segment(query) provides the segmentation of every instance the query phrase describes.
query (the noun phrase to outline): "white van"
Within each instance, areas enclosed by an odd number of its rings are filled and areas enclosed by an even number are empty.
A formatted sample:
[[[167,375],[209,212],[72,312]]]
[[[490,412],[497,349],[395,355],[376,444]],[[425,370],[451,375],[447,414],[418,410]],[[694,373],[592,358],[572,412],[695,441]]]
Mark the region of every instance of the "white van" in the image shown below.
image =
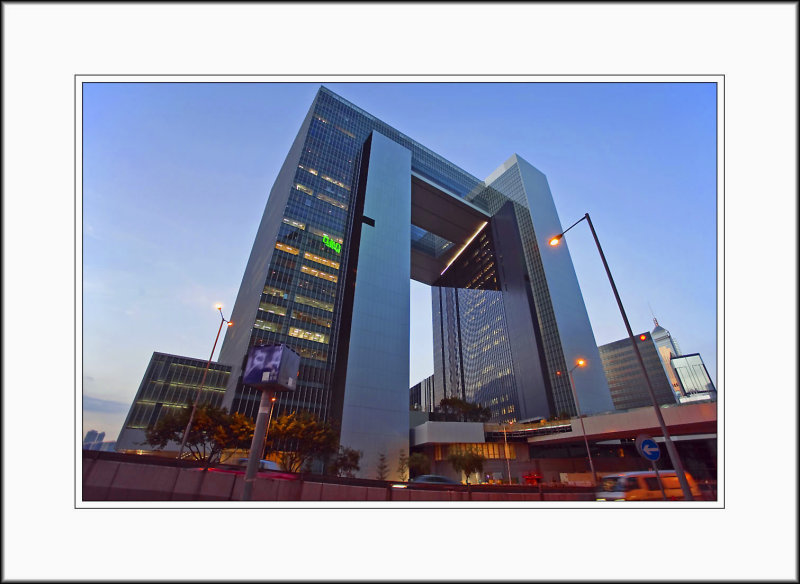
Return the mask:
[[[655,471],[636,471],[607,475],[603,477],[597,487],[595,495],[597,501],[660,501],[664,499]],[[663,485],[667,500],[683,500],[683,493],[678,479],[674,470],[659,470],[658,474]],[[687,471],[685,475],[694,500],[702,500],[702,495],[693,477]]]

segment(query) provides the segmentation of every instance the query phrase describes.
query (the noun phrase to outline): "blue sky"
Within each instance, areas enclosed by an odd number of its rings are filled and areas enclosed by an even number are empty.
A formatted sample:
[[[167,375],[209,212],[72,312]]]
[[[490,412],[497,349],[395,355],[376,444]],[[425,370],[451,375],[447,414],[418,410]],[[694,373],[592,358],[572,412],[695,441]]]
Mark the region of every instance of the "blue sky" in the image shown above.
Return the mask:
[[[84,430],[105,431],[108,439],[116,438],[153,350],[207,359],[220,320],[212,305],[222,301],[229,316],[270,187],[320,84],[314,83],[110,83],[83,85],[83,320]],[[675,337],[685,353],[700,352],[716,383],[717,230],[716,183],[716,92],[712,83],[326,83],[327,87],[481,179],[487,176],[515,152],[546,174],[564,228],[589,211],[635,333],[653,329],[652,312]],[[598,345],[623,338],[626,333],[588,227],[582,223],[566,236]],[[411,384],[432,373],[429,295],[426,288],[412,283],[412,339]]]

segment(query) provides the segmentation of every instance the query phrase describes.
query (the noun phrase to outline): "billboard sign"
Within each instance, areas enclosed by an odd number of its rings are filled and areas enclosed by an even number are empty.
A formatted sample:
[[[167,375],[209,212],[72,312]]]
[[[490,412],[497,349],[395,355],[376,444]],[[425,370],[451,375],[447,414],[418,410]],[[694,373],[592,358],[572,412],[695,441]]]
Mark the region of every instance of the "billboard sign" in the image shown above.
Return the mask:
[[[249,351],[243,376],[243,383],[249,385],[266,389],[294,391],[297,387],[297,379],[299,372],[300,356],[292,350],[284,345],[279,345],[252,346]]]

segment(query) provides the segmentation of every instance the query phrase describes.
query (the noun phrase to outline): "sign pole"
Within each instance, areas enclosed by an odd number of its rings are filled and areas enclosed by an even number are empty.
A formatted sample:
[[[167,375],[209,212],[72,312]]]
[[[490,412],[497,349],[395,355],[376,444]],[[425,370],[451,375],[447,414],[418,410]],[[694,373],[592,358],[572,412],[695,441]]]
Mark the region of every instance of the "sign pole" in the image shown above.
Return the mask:
[[[652,461],[652,467],[654,471],[662,494],[663,500],[667,501],[667,499],[664,487],[658,471],[656,461]]]
[[[261,393],[261,397],[253,438],[251,444],[249,457],[244,482],[244,486],[241,501],[251,501],[253,487],[263,447],[266,431],[266,423],[267,417],[270,412],[272,391],[265,389]]]

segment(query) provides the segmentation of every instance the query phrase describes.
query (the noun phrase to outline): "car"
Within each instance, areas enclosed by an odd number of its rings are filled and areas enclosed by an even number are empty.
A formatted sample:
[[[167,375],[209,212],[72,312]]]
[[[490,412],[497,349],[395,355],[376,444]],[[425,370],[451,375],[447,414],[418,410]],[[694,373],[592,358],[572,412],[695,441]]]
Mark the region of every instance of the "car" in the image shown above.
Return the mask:
[[[451,479],[444,476],[428,474],[429,475],[421,475],[411,479],[408,481],[412,483],[437,484],[442,484],[461,485],[462,483]]]
[[[683,493],[676,474],[674,470],[660,470],[657,477],[655,471],[642,471],[618,473],[604,476],[597,488],[595,495],[597,501],[656,501],[663,500],[665,494],[667,500],[683,500]],[[687,472],[685,476],[694,500],[702,500],[702,495],[693,477]],[[662,495],[659,477],[664,488],[664,492]]]

